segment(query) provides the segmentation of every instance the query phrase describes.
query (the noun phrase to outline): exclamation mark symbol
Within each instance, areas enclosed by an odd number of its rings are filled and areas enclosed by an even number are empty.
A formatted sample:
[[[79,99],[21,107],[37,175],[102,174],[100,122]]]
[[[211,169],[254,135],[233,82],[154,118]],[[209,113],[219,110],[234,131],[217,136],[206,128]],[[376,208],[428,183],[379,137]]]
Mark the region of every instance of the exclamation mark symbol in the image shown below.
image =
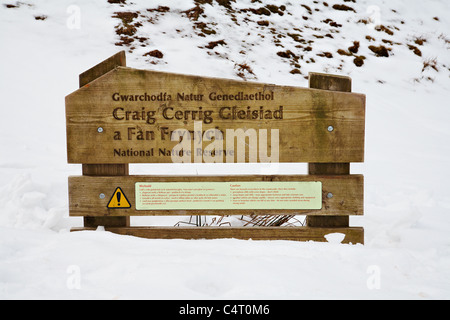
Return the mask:
[[[121,193],[122,192],[117,192],[116,197],[117,195],[118,206],[120,207]]]

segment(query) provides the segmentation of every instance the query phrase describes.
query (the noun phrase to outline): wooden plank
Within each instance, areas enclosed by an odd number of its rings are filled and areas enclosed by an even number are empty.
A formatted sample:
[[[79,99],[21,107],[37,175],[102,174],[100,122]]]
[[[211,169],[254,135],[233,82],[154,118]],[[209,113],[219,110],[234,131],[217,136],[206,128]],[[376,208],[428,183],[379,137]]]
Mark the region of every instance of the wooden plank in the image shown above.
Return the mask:
[[[83,176],[123,176],[128,175],[128,164],[83,164],[82,166]],[[95,217],[83,216],[84,227],[90,227],[95,228],[98,226],[121,227],[126,227],[130,226],[130,216],[119,216],[111,217],[99,216]]]
[[[309,81],[309,87],[318,89],[334,91],[347,92],[351,92],[352,85],[352,81],[350,77],[345,76],[325,74],[321,73],[317,73],[311,72],[308,79]]]
[[[130,225],[130,217],[120,216],[117,216],[113,217],[83,217],[83,222],[84,227],[89,228],[97,228],[98,226],[113,227],[129,227]]]
[[[241,176],[128,176],[106,177],[91,177],[87,176],[69,177],[69,210],[71,216],[130,216],[159,215],[234,215],[267,214],[276,215],[280,214],[319,215],[363,215],[363,175],[331,176],[293,175],[279,176],[264,176],[260,175],[246,176]],[[216,181],[238,182],[243,181],[322,181],[322,209],[318,210],[197,210],[159,210],[136,210],[135,187],[136,182],[213,182]],[[131,208],[109,209],[107,207],[109,200],[119,186],[131,204]]]
[[[83,175],[88,176],[120,176],[129,175],[129,164],[83,164],[82,171]]]
[[[309,73],[309,87],[314,89],[318,89],[332,91],[347,92],[351,92],[351,84],[352,86],[351,78],[343,76],[318,73]],[[308,166],[309,174],[316,175],[341,175],[350,174],[350,163],[309,163]]]
[[[121,51],[83,73],[79,77],[80,87],[84,86],[108,72],[119,66],[126,66],[126,60],[125,51]],[[82,173],[86,176],[120,176],[129,174],[129,164],[86,164],[82,163]],[[94,228],[100,225],[102,226],[115,227],[128,227],[130,224],[130,217],[124,216],[118,216],[114,217],[83,217],[85,227],[92,227]]]
[[[346,175],[350,174],[350,163],[309,163],[308,166],[308,173],[312,175]]]
[[[309,87],[311,88],[334,91],[347,92],[351,92],[351,78],[343,76],[315,73],[309,73]],[[312,175],[350,175],[350,163],[308,163],[308,172]],[[307,226],[312,227],[349,227],[349,216],[323,216],[309,215],[306,219]]]
[[[126,67],[126,58],[125,51],[121,51],[86,71],[79,76],[80,86],[81,87],[96,79],[119,66]],[[129,175],[129,168],[128,164],[89,164],[83,163],[82,167],[83,175],[98,176],[103,176]]]
[[[307,227],[333,228],[336,228],[349,227],[349,217],[348,215],[338,216],[326,216],[312,215],[308,215],[306,218]]]
[[[363,162],[364,156],[365,96],[361,94],[294,87],[183,75],[118,67],[66,97],[67,147],[68,163],[173,163],[171,151],[179,141],[171,141],[171,132],[178,129],[200,132],[216,128],[224,134],[222,146],[225,151],[232,151],[226,147],[228,140],[233,146],[235,152],[230,159],[224,155],[216,160],[224,162],[285,162],[336,163]],[[239,129],[257,137],[241,144],[257,151],[255,158],[250,157],[250,148],[246,151],[245,160],[236,158],[238,148],[234,136],[227,139],[227,130],[234,132]],[[259,147],[260,136],[264,131],[268,134],[266,144],[268,152]],[[206,161],[202,156],[195,158],[197,148],[193,150],[189,162]],[[279,158],[269,159],[278,144]],[[212,142],[203,140],[201,146],[204,150]],[[272,143],[272,132],[276,138],[276,131],[280,137]],[[201,129],[194,127],[196,120],[201,124]],[[333,132],[327,129],[333,125]]]
[[[341,243],[364,244],[364,229],[359,227],[341,228],[320,228],[298,227],[242,227],[238,228],[230,227],[129,227],[127,228],[104,228],[106,230],[117,234],[135,236],[150,239],[210,239],[229,238],[246,240],[250,239],[255,240],[280,240],[303,241],[314,241],[323,242],[327,241],[325,236],[334,233],[341,233],[345,235],[344,239]],[[70,231],[79,231],[96,230],[92,228],[74,228]]]
[[[79,86],[82,87],[94,80],[98,78],[119,66],[126,66],[126,59],[125,50],[117,53],[93,67],[79,75]]]

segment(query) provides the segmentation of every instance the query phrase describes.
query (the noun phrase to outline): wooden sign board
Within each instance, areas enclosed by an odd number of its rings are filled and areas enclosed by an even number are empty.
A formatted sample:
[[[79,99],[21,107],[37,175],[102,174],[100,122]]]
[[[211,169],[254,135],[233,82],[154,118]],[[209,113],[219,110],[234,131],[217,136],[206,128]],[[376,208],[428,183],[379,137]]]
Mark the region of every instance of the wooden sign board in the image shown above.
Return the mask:
[[[176,155],[185,162],[331,162],[339,163],[362,162],[364,157],[365,96],[360,94],[236,81],[117,67],[66,97],[67,144],[68,163],[102,164],[115,163],[174,163],[174,152],[185,132],[189,132],[192,148]],[[181,129],[182,133],[172,141],[173,133]],[[239,156],[240,147],[245,148],[244,157]],[[211,152],[213,140],[215,147],[220,146]]]
[[[66,97],[66,114],[68,163],[83,163],[83,176],[69,177],[69,215],[84,217],[84,227],[72,230],[91,230],[101,225],[112,232],[149,238],[168,238],[199,239],[230,238],[263,240],[273,239],[326,241],[325,236],[330,233],[344,233],[344,243],[364,243],[364,228],[349,226],[349,216],[364,214],[363,196],[364,184],[363,175],[350,175],[350,162],[363,162],[364,155],[365,95],[351,93],[351,78],[310,73],[310,88],[292,87],[125,68],[125,52],[120,52],[80,75],[80,88]],[[128,163],[170,163],[174,162],[309,162],[309,175],[289,175],[165,176],[128,176]],[[247,228],[201,227],[193,228],[171,227],[130,227],[130,216],[158,216],[162,215],[291,215],[307,215],[306,227],[255,227]]]
[[[132,175],[134,176],[100,177],[91,177],[85,176],[69,177],[69,208],[72,216],[132,216],[165,215],[235,215],[268,214],[272,215],[285,214],[293,214],[304,215],[308,214],[323,215],[363,215],[363,175],[325,176],[299,175],[266,176],[260,175],[248,176],[244,175],[232,176],[147,176]],[[152,208],[143,205],[137,184],[143,184],[174,183],[178,190],[181,184],[193,183],[193,188],[202,183],[221,183],[225,182],[236,185],[240,183],[248,184],[253,183],[261,186],[266,183],[277,189],[279,184],[313,182],[321,181],[319,189],[320,204],[309,207],[288,208],[281,206],[275,208],[268,205],[263,208],[249,204],[245,207],[235,206],[226,207],[224,203],[220,208],[211,203],[210,209],[201,207],[192,208],[188,204],[183,208],[173,208],[167,203],[167,210],[161,205],[156,205]],[[117,207],[118,211],[109,207],[110,198],[117,193],[117,187],[122,191],[122,197],[126,197],[130,205],[129,207]],[[284,195],[279,193],[272,198],[278,201]],[[253,191],[249,194],[255,196],[257,192]],[[168,196],[175,197],[176,192]],[[312,194],[317,197],[317,190]],[[166,197],[167,191],[162,191]],[[102,193],[106,197],[99,197]]]

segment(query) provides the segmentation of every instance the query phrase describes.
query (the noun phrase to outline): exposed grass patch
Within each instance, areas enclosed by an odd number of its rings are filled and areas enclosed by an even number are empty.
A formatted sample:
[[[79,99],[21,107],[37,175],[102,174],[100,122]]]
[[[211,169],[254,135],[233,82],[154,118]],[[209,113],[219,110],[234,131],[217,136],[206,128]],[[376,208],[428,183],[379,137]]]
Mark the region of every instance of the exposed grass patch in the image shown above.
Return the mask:
[[[5,7],[10,9],[19,8],[20,6],[19,4],[13,5],[15,4],[3,4]]]
[[[350,52],[355,54],[358,53],[359,48],[360,46],[360,42],[358,41],[354,41],[353,44],[354,45],[348,48],[348,49]]]
[[[307,10],[309,14],[312,14],[312,11],[310,7],[304,4],[301,4],[301,6]]]
[[[117,18],[121,20],[122,23],[116,26],[115,28],[118,35],[132,37],[137,31],[137,27],[142,26],[140,23],[132,24],[135,18],[139,17],[139,12],[115,12],[113,16],[113,18]]]
[[[194,21],[198,21],[199,17],[204,13],[204,9],[198,5],[181,13],[187,14],[186,15],[189,19]]]
[[[164,56],[162,52],[156,49],[157,50],[154,50],[144,54],[144,56],[150,56],[155,58],[162,59]]]
[[[295,55],[292,51],[288,50],[287,51],[283,51],[277,52],[277,55],[283,58],[290,58],[295,56]]]
[[[350,51],[342,49],[338,49],[337,52],[338,54],[346,56],[351,56],[353,55]]]
[[[164,6],[158,6],[157,8],[147,9],[148,12],[158,12],[163,13],[168,12],[170,11],[170,7]]]
[[[199,4],[207,4],[212,5],[213,1],[214,0],[194,0],[194,3]]]
[[[333,27],[340,28],[338,27],[342,27],[342,24],[339,24],[331,19],[328,18],[328,19],[321,21],[324,23],[328,24]]]
[[[389,57],[389,49],[381,45],[377,47],[375,46],[369,46],[369,49],[378,57]]]
[[[241,64],[236,65],[238,66],[238,70],[241,71],[245,71],[251,74],[255,74],[254,73],[250,66],[245,63]]]
[[[433,58],[432,60],[431,58],[426,60],[423,63],[423,67],[422,72],[430,68],[436,71],[436,72],[440,72],[439,71],[437,67],[437,58]]]
[[[413,45],[408,45],[408,48],[416,54],[416,55],[421,57],[422,55],[422,54],[421,50],[417,47]]]
[[[375,27],[375,30],[379,32],[384,32],[391,36],[394,35],[394,32],[387,27],[386,27],[383,25],[379,25]]]
[[[353,8],[343,4],[336,4],[331,7],[334,9],[340,11],[352,11],[356,13],[356,10]]]
[[[247,80],[247,78],[249,75],[254,78],[254,73],[252,69],[248,64],[244,63],[240,64],[235,64],[235,68],[237,68],[238,69],[236,74],[241,78],[244,80]]]
[[[353,61],[354,63],[357,67],[361,67],[364,63],[364,60],[367,58],[364,56],[356,56]]]
[[[209,44],[205,47],[209,49],[214,49],[216,46],[221,45],[226,45],[226,42],[223,40],[219,40],[217,41],[209,42]]]
[[[420,46],[424,45],[425,42],[426,44],[427,40],[424,38],[418,37],[414,39],[414,43]]]
[[[133,38],[126,36],[121,36],[120,39],[120,41],[115,43],[116,46],[127,46],[132,45],[130,44],[134,42],[134,38]]]
[[[206,23],[202,22],[196,22],[194,25],[194,29],[198,29],[202,32],[198,35],[205,37],[205,35],[217,34],[216,33],[216,31],[208,26]]]
[[[236,1],[234,0],[216,0],[216,1],[219,5],[224,7],[228,9],[232,9],[232,5],[231,3]]]
[[[115,12],[113,16],[111,17],[121,19],[123,24],[128,24],[132,23],[134,19],[138,17],[138,13],[136,12]]]
[[[317,56],[329,58],[329,59],[333,58],[333,57],[332,53],[328,52],[323,52],[318,54],[317,55]]]
[[[46,20],[48,17],[45,15],[40,15],[33,17],[36,19],[34,20],[42,21]]]

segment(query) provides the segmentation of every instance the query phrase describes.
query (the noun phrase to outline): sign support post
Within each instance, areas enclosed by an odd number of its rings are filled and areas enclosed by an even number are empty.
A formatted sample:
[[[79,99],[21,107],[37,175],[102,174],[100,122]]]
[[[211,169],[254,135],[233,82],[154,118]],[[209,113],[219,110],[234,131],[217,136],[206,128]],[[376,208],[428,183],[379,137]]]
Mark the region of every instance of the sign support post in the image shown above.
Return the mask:
[[[347,77],[324,74],[316,73],[309,73],[309,88],[345,92],[351,92],[351,78]],[[350,175],[350,163],[308,163],[308,173],[311,175]],[[306,219],[307,226],[312,227],[349,227],[349,216],[328,216],[308,215]],[[330,127],[329,131],[339,130],[339,128]],[[326,196],[331,197],[334,195],[328,193]]]
[[[90,69],[79,75],[79,82],[80,88],[119,66],[126,67],[126,58],[125,51],[121,51]],[[125,176],[129,175],[129,164],[82,164],[82,172],[83,176]],[[107,217],[98,217],[84,216],[84,227],[97,228],[98,226],[111,227],[130,227],[130,217],[125,216]]]

